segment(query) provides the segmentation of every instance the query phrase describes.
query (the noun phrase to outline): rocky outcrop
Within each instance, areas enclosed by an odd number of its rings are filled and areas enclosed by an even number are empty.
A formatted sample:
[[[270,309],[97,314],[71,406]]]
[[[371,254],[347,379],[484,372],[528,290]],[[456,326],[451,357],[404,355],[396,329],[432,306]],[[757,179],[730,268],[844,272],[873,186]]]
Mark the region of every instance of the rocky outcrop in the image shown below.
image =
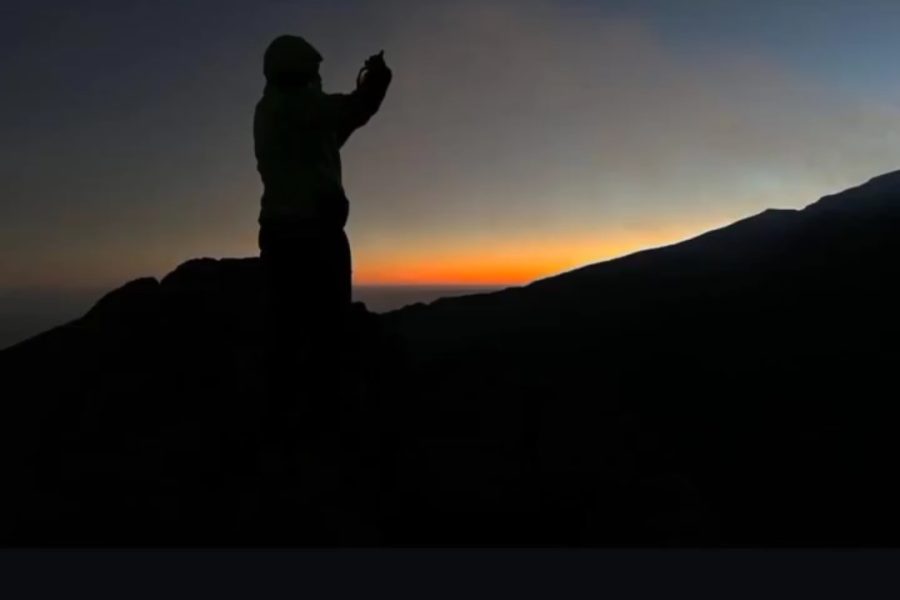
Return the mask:
[[[899,493],[890,476],[900,452],[895,430],[900,410],[892,395],[897,360],[900,238],[900,175],[888,174],[798,211],[769,211],[676,245],[642,252],[500,292],[448,299],[376,316],[356,304],[334,398],[342,416],[305,436],[259,429],[262,290],[257,259],[191,260],[161,280],[138,279],[109,294],[82,318],[0,353],[0,375],[8,384],[2,404],[1,456],[8,489],[0,538],[7,543],[516,545],[701,544],[778,545],[895,544],[900,540]],[[297,405],[318,400],[297,395]]]

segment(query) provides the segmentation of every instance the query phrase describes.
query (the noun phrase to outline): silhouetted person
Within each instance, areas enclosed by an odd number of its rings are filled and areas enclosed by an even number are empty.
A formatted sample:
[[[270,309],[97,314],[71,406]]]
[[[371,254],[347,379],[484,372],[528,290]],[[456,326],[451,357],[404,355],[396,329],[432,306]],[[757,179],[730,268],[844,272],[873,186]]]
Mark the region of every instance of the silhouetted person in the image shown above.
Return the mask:
[[[392,76],[380,53],[367,59],[353,92],[346,94],[323,93],[319,67],[322,58],[318,51],[301,37],[285,35],[273,40],[264,55],[265,90],[254,115],[255,156],[264,187],[261,205],[259,243],[268,286],[269,307],[267,317],[266,381],[269,416],[279,420],[296,407],[304,411],[303,421],[315,421],[317,411],[332,409],[321,404],[339,383],[343,331],[351,300],[351,261],[349,244],[344,229],[347,220],[349,204],[342,185],[340,149],[354,131],[367,122],[380,106]]]

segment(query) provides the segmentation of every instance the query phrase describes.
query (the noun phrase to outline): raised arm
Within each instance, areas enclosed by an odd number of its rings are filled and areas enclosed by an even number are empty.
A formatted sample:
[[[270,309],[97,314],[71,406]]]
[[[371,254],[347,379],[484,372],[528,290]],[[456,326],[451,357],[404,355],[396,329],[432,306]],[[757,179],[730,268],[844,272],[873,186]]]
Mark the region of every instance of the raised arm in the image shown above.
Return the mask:
[[[385,64],[382,52],[369,58],[365,64],[364,70],[355,90],[349,94],[330,94],[326,98],[331,119],[334,125],[339,147],[343,145],[354,131],[365,124],[378,110],[384,98],[392,77],[392,72]]]

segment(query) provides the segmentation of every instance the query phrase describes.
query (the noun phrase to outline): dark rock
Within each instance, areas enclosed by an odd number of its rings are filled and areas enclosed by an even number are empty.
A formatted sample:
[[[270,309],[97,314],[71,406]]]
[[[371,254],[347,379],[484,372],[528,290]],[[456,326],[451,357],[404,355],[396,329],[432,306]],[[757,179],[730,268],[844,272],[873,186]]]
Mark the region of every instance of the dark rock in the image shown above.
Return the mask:
[[[341,417],[312,438],[261,439],[257,425],[260,398],[262,287],[258,259],[190,260],[160,281],[139,279],[107,295],[83,318],[0,352],[0,372],[10,391],[4,399],[0,448],[8,492],[0,539],[9,544],[141,544],[688,545],[893,545],[900,541],[899,492],[890,475],[900,455],[896,431],[900,407],[894,399],[900,296],[896,266],[900,255],[900,173],[891,173],[797,211],[770,210],[682,243],[638,253],[500,292],[447,299],[378,316],[355,303],[335,395]],[[318,400],[302,396],[303,367],[298,370],[298,405]]]

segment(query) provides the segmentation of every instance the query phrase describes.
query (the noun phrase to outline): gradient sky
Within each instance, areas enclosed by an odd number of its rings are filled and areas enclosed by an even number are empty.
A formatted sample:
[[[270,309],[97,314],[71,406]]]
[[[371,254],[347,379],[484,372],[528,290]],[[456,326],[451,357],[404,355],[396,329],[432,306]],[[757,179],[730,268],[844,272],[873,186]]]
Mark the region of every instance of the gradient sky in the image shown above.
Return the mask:
[[[3,1],[0,16],[0,289],[114,286],[140,275],[162,276],[187,258],[255,255],[260,185],[252,153],[252,113],[263,87],[261,56],[269,40],[283,32],[304,35],[326,56],[321,69],[327,91],[349,91],[364,57],[383,48],[396,77],[380,113],[344,147],[345,185],[351,200],[350,233],[357,283],[520,283],[641,248],[676,241],[769,207],[796,207],[900,166],[900,4],[894,0],[713,2],[709,0],[377,2],[351,1]]]

